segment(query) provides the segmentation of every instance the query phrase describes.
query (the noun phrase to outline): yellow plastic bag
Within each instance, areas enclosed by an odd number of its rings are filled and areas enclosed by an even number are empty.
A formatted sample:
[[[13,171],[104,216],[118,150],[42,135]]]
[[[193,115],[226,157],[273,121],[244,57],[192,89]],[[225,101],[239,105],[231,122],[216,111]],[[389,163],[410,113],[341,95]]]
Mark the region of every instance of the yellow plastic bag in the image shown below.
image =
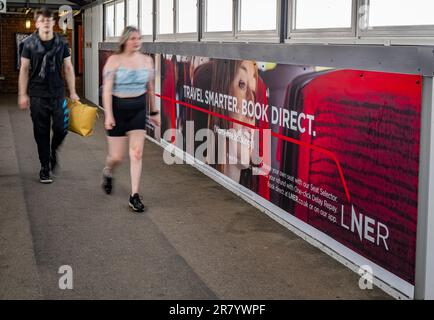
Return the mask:
[[[93,129],[97,115],[97,108],[84,104],[79,101],[73,101],[67,98],[67,106],[69,110],[69,121],[68,130],[76,133],[84,137],[90,136],[93,132]]]

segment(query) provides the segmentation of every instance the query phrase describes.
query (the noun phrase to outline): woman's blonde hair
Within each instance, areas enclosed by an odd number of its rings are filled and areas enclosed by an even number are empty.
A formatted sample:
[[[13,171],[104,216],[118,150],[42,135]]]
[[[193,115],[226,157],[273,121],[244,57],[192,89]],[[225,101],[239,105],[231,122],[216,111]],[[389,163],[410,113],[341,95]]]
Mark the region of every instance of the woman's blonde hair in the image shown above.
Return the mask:
[[[123,31],[120,38],[118,45],[119,45],[118,53],[123,53],[124,49],[125,49],[125,45],[129,38],[132,32],[138,32],[140,35],[139,29],[133,26],[127,26]]]

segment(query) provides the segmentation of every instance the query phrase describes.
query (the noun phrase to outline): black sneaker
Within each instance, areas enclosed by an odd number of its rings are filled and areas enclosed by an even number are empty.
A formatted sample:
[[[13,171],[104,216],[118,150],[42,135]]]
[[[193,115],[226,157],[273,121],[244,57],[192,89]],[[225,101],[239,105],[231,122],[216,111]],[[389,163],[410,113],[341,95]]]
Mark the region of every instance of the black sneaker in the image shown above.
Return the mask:
[[[42,168],[41,166],[40,175],[39,173],[40,178],[40,182],[44,184],[48,184],[53,182],[53,180],[51,176],[50,175],[50,170],[49,166],[43,166]]]
[[[103,189],[106,194],[111,194],[112,190],[112,186],[113,180],[112,176],[106,173],[104,169],[103,171],[103,178],[102,187]]]
[[[132,196],[130,196],[129,201],[129,206],[136,212],[144,212],[146,208],[145,207],[141,201],[140,196],[136,193]]]

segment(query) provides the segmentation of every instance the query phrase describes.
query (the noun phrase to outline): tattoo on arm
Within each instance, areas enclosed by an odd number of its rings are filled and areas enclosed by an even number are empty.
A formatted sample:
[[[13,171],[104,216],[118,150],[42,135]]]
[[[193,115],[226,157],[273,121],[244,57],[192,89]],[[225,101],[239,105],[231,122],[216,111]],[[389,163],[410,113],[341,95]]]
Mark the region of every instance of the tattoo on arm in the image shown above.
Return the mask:
[[[105,71],[103,75],[103,78],[106,82],[107,80],[111,80],[115,77],[114,76],[115,71],[113,70],[108,70],[106,71]]]

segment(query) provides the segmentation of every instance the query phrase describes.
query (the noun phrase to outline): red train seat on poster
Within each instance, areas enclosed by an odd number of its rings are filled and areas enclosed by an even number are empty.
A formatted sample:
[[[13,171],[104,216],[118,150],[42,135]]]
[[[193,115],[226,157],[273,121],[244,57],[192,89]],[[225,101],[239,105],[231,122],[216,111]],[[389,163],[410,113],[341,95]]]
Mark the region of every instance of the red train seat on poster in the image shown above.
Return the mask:
[[[368,216],[389,227],[393,232],[388,239],[388,248],[381,244],[362,241],[357,233],[345,231],[338,220],[335,224],[299,205],[296,206],[295,215],[340,242],[381,265],[388,266],[389,270],[411,283],[414,284],[414,270],[418,195],[419,143],[420,138],[421,76],[350,70],[337,70],[323,74],[319,74],[300,88],[290,88],[290,90],[300,90],[297,109],[315,116],[314,125],[315,136],[307,134],[300,134],[300,140],[325,149],[335,154],[342,168],[351,198],[351,203],[347,202],[343,184],[334,161],[327,155],[305,147],[299,147],[297,177],[312,185],[323,188],[337,196],[351,214],[352,206],[358,214]],[[337,216],[342,213],[339,206]],[[350,221],[344,221],[349,226]]]
[[[161,96],[172,99],[176,99],[176,81],[175,66],[173,61],[162,57],[163,65],[163,73],[162,77],[163,79],[161,89]],[[173,116],[175,112],[175,103],[166,99],[161,99],[162,117],[162,132],[164,133],[165,130],[175,127],[175,123],[172,123]]]

